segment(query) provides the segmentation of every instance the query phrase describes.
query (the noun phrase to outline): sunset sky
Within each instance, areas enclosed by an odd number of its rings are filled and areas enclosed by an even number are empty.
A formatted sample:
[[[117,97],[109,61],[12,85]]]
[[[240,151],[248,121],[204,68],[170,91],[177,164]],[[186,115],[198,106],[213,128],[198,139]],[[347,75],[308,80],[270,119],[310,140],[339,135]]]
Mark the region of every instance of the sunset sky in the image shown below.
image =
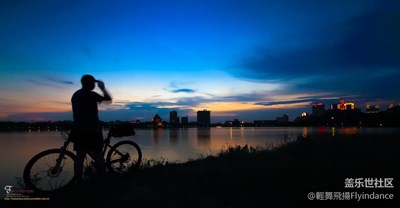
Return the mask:
[[[112,104],[101,104],[100,120],[135,120],[148,121],[157,112],[166,121],[171,110],[177,110],[180,117],[189,115],[189,121],[196,121],[196,110],[211,109],[212,121],[217,122],[236,118],[247,121],[271,119],[288,113],[291,121],[304,111],[311,112],[311,103],[321,101],[327,105],[338,102],[339,98],[355,102],[357,107],[364,109],[366,104],[379,104],[384,111],[392,103],[396,105],[400,103],[399,83],[400,75],[400,1],[391,0],[275,0],[145,0],[117,1],[99,0],[94,1],[38,0],[2,0],[0,6],[0,120],[22,121],[57,120],[72,120],[70,100],[73,93],[80,88],[80,77],[86,73],[104,81],[114,100]]]

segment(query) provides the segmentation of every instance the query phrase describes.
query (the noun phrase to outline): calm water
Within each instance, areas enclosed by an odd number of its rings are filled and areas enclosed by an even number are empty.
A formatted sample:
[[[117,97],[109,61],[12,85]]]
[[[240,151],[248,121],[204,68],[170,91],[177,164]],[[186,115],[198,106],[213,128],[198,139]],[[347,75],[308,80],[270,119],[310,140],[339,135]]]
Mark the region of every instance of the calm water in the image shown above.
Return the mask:
[[[223,149],[229,146],[242,145],[261,146],[265,147],[278,146],[286,142],[296,140],[299,135],[323,134],[328,136],[359,134],[400,132],[400,129],[350,128],[317,128],[289,127],[285,128],[281,127],[274,128],[220,128],[198,129],[194,128],[186,129],[167,129],[145,130],[137,129],[135,137],[129,137],[113,139],[112,143],[127,139],[135,141],[142,148],[144,159],[166,159],[170,161],[184,162],[190,159],[195,159],[203,155],[217,154]],[[6,185],[10,185],[17,186],[17,177],[21,178],[23,170],[25,165],[33,156],[42,151],[51,148],[57,148],[63,145],[63,140],[59,132],[43,132],[14,132],[0,133],[0,199],[6,195],[2,188]]]

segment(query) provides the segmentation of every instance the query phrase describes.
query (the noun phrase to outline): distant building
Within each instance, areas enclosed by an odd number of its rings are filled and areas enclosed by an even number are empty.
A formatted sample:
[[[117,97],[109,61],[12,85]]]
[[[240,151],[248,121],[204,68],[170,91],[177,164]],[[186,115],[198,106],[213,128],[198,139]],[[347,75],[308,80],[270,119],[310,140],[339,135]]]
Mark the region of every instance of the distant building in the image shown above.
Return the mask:
[[[178,111],[171,111],[170,114],[170,124],[174,126],[177,126],[179,123],[179,118],[177,112]]]
[[[338,104],[333,104],[330,106],[330,110],[356,110],[355,103],[353,102],[345,102],[344,99],[340,99],[340,103]]]
[[[288,114],[286,114],[281,117],[277,117],[276,120],[278,122],[288,122],[289,121],[289,117]]]
[[[239,121],[238,119],[234,119],[233,123],[232,121],[232,126],[235,127],[241,127],[243,122]]]
[[[202,111],[197,111],[197,124],[201,126],[206,126],[210,125],[211,121],[211,115],[210,111],[204,110],[200,110]]]
[[[379,105],[372,106],[370,105],[366,105],[366,113],[378,113],[380,112],[380,108]]]
[[[312,104],[312,115],[315,116],[320,116],[324,114],[325,112],[325,106],[323,102],[320,102]]]
[[[344,104],[345,108],[345,110],[355,110],[355,104],[352,102],[348,102]]]
[[[255,127],[273,126],[275,126],[277,122],[276,120],[254,120],[253,124],[254,124]]]
[[[235,119],[232,121],[225,121],[224,126],[227,127],[239,127],[243,126],[244,122],[242,121],[237,120],[239,119]]]
[[[400,104],[396,106],[393,105],[389,106],[390,107],[386,110],[389,112],[395,113],[394,112],[400,113]]]
[[[158,114],[155,114],[155,115],[152,119],[151,123],[153,127],[163,127],[163,122],[161,118]]]
[[[224,124],[225,127],[231,127],[233,123],[231,120],[227,120],[229,121],[225,121]]]
[[[338,105],[338,109],[341,110],[345,110],[345,104],[344,99],[340,99],[340,103]]]
[[[189,121],[188,123],[188,117],[182,117],[181,120],[181,124],[184,125],[188,125]]]
[[[330,110],[338,110],[338,104],[331,104],[330,106]]]

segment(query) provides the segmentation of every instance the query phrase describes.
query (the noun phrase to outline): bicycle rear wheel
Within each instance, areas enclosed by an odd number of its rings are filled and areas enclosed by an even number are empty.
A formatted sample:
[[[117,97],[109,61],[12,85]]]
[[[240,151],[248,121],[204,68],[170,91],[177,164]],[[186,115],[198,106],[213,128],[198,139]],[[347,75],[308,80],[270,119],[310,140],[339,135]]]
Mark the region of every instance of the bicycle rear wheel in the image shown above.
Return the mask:
[[[77,157],[71,152],[66,150],[63,158],[58,169],[56,166],[57,160],[61,153],[61,149],[50,149],[42,152],[33,157],[27,164],[24,170],[23,177],[25,185],[36,192],[43,193],[54,192],[67,187],[71,185],[75,181],[74,166],[75,161]]]
[[[106,163],[108,168],[110,172],[119,175],[126,175],[132,170],[139,168],[142,158],[142,153],[140,148],[135,142],[129,141],[122,141],[115,144],[110,150],[107,155],[106,159]]]

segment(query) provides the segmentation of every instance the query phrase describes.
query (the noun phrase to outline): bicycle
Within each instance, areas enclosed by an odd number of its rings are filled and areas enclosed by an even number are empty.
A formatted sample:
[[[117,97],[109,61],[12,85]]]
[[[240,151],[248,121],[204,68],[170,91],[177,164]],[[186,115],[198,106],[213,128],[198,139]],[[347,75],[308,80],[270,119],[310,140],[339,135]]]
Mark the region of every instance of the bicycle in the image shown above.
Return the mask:
[[[76,181],[76,177],[74,173],[74,164],[77,156],[72,152],[68,150],[68,147],[71,142],[71,138],[68,131],[64,131],[62,137],[66,140],[61,148],[49,149],[39,153],[32,158],[30,160],[25,167],[23,174],[24,183],[26,187],[40,193],[46,193],[55,192],[70,186]],[[117,137],[130,136],[136,134],[130,125],[121,124],[112,126],[109,131],[107,136],[104,140],[103,156],[107,155],[105,159],[107,169],[112,173],[118,175],[127,175],[133,169],[138,169],[142,159],[142,153],[139,145],[132,141],[128,140],[121,141],[113,145],[110,145],[111,137]],[[93,162],[85,162],[86,165],[93,163]]]

